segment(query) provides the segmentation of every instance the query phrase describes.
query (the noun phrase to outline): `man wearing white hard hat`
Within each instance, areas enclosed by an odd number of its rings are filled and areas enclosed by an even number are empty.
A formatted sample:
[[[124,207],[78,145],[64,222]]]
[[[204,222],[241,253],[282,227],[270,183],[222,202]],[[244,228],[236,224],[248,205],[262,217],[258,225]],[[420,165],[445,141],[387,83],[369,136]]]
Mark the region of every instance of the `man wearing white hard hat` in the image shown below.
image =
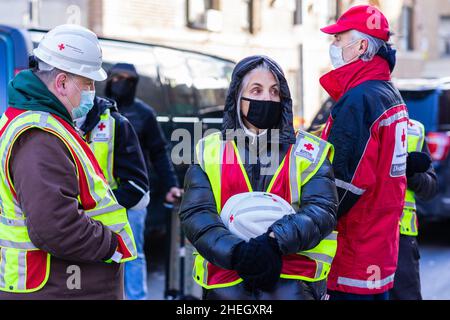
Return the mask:
[[[96,35],[87,29],[74,25],[61,25],[48,32],[33,52],[38,63],[36,68],[19,72],[9,85],[8,92],[10,106],[0,120],[0,146],[2,157],[0,191],[1,214],[0,229],[0,299],[123,299],[123,262],[136,259],[136,247],[125,210],[117,201],[106,180],[98,163],[88,145],[80,136],[73,123],[75,119],[85,116],[92,106],[95,94],[94,81],[106,80],[106,74],[102,67],[102,52]]]

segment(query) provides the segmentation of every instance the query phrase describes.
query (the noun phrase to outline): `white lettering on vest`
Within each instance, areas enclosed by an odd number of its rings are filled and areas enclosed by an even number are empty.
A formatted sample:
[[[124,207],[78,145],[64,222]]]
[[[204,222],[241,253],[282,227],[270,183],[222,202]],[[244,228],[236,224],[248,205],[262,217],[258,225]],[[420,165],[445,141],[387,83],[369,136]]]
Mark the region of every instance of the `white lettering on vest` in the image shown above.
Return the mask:
[[[74,289],[80,290],[81,288],[81,270],[79,266],[75,265],[70,265],[67,269],[66,274],[71,274],[66,281],[67,287],[70,290],[76,290]]]

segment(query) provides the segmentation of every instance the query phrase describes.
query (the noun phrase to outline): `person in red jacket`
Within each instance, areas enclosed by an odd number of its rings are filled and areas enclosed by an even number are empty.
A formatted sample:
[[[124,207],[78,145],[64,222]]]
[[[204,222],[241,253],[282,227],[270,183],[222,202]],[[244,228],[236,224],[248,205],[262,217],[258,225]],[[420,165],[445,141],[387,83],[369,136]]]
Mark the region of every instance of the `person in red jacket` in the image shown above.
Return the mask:
[[[393,286],[398,257],[399,239],[399,220],[402,213],[406,188],[407,136],[408,112],[399,92],[390,81],[395,64],[395,52],[388,43],[390,37],[389,24],[384,14],[375,7],[366,5],[352,7],[340,17],[336,23],[320,30],[334,36],[334,40],[330,48],[330,56],[335,69],[321,78],[320,83],[336,102],[321,137],[334,145],[336,152],[333,165],[339,197],[338,222],[338,250],[329,275],[328,288],[331,300],[388,300],[388,290]]]

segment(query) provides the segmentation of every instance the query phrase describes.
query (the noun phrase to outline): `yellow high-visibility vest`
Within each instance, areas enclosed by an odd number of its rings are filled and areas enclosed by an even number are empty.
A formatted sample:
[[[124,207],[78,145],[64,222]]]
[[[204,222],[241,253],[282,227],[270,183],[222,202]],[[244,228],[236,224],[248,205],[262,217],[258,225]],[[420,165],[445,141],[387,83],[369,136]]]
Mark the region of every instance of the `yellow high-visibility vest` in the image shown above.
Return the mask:
[[[51,255],[35,246],[30,239],[27,226],[26,213],[22,209],[16,197],[14,186],[10,177],[9,166],[11,151],[15,142],[24,131],[36,128],[55,135],[66,145],[75,163],[80,189],[78,200],[81,208],[80,214],[84,214],[102,223],[117,234],[127,251],[119,262],[131,261],[137,257],[135,241],[130,227],[125,209],[119,205],[113,193],[103,176],[100,168],[87,144],[81,139],[73,128],[61,119],[46,112],[30,111],[9,108],[0,119],[0,152],[2,156],[0,172],[0,253],[0,290],[15,293],[28,293],[37,291],[44,287],[49,277]]]
[[[111,115],[110,110],[106,109],[100,117],[100,121],[96,126],[89,134],[89,144],[104,174],[106,179],[112,190],[118,189],[118,182],[115,178],[113,173],[114,163],[114,154],[115,132],[115,119]]]
[[[332,145],[317,137],[305,132],[299,132],[297,136],[297,142],[289,151],[276,172],[267,190],[268,194],[279,188],[289,188],[289,196],[291,205],[297,210],[300,206],[302,188],[317,172],[327,157],[332,161],[334,154],[334,149]],[[236,158],[246,186],[246,192],[252,192],[252,188],[240,157],[235,141],[223,142],[221,133],[215,133],[201,140],[196,147],[196,155],[201,167],[208,177],[215,199],[218,215],[221,211],[223,206],[221,197],[222,189],[229,183],[236,183],[221,174],[225,155],[230,149]],[[290,259],[301,259],[311,264],[303,270],[286,271],[290,268],[283,269],[280,278],[293,279],[315,282],[326,279],[329,273],[332,261],[336,253],[337,247],[337,232],[333,232],[319,243],[315,248],[289,256]],[[235,271],[221,269],[211,264],[196,251],[193,273],[194,280],[205,289],[210,289],[234,286],[242,281]],[[284,261],[283,266],[289,265],[289,261]],[[281,176],[286,178],[277,179]],[[306,150],[303,146],[307,146]]]
[[[415,194],[411,189],[407,189],[405,197],[405,203],[402,215],[400,221],[400,232],[402,235],[413,236],[418,236],[418,222],[416,210],[416,205]],[[425,141],[425,130],[424,126],[420,122],[413,120],[409,120],[408,131],[408,152],[421,152]]]

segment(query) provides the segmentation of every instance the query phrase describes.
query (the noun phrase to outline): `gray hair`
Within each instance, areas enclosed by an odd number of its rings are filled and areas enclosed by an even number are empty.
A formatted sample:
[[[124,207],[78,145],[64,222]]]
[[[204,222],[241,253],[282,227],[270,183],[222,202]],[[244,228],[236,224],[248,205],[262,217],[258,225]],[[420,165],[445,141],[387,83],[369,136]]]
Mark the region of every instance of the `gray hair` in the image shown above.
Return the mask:
[[[267,63],[268,62],[263,61],[263,62],[253,69],[246,74],[243,78],[241,83],[239,87],[237,99],[236,103],[237,113],[238,119],[241,126],[244,127],[241,117],[241,110],[240,112],[241,105],[241,101],[244,89],[248,86],[250,79],[250,75],[253,71],[258,70],[270,71],[273,75],[277,83],[279,90],[280,88],[280,82],[277,75],[276,74]]]
[[[59,73],[70,73],[61,70],[52,66],[41,60],[37,58],[36,57],[37,63],[37,67],[34,71],[35,74],[47,85],[49,85],[56,77]]]
[[[352,30],[352,36],[354,41],[359,40],[366,40],[368,44],[368,46],[367,50],[360,58],[364,61],[371,61],[382,47],[386,46],[386,42],[356,30]]]
[[[280,83],[278,78],[274,71],[271,68],[267,62],[264,61],[255,68],[250,71],[244,76],[239,88],[238,93],[239,91],[239,98],[241,97],[244,90],[247,86],[249,82],[250,78],[250,75],[253,71],[258,70],[270,71],[273,75],[276,81],[278,86],[280,86]]]

